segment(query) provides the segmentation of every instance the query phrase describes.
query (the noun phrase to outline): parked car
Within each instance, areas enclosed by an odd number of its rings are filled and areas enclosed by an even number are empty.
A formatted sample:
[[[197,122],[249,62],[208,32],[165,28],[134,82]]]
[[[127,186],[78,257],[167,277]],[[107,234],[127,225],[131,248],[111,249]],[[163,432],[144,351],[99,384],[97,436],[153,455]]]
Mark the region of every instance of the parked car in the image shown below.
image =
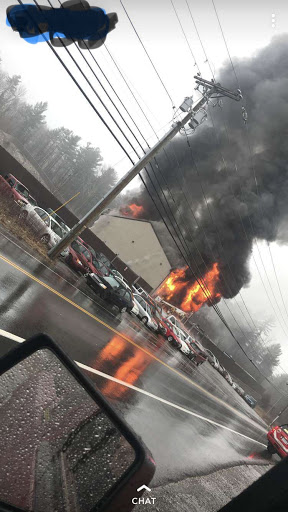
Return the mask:
[[[286,457],[288,453],[288,424],[283,424],[285,425],[277,426],[273,427],[267,434],[268,443],[267,448],[268,452],[272,454],[277,453],[282,458]]]
[[[238,385],[237,384],[236,392],[242,397],[244,397],[245,393],[244,389],[243,389]]]
[[[131,288],[126,280],[126,279],[123,278],[120,273],[115,274],[113,270],[111,271],[109,270],[110,272],[121,284],[132,292]]]
[[[68,265],[76,271],[82,273],[80,274],[84,274],[87,272],[86,271],[85,267],[80,259],[78,253],[72,248],[74,247],[69,246],[69,254],[66,256],[65,261]]]
[[[146,301],[140,296],[136,294],[133,294],[134,299],[138,307],[139,311],[139,317],[144,324],[151,329],[156,332],[158,328],[158,324],[157,323],[153,317],[152,311],[150,307]]]
[[[100,275],[110,276],[110,272],[105,265],[94,257],[90,250],[89,250],[82,244],[79,241],[75,240],[71,243],[71,247],[76,254],[78,259],[82,263],[83,269],[77,268],[84,274],[90,272]],[[76,268],[78,263],[74,254],[71,251],[69,256],[65,260],[67,264],[72,266],[76,271]]]
[[[186,342],[188,346],[191,351],[191,357],[194,363],[198,366],[204,363],[208,358],[208,357],[204,348],[198,341],[192,339],[192,338],[188,340],[186,337]]]
[[[161,309],[157,308],[156,307],[154,312],[152,309],[153,315],[154,313],[154,318],[157,323],[158,326],[157,333],[163,335],[163,337],[166,333],[166,326],[165,326],[163,314]]]
[[[46,209],[50,216],[54,218],[66,233],[70,231],[70,229],[65,222],[53,209],[49,208]]]
[[[64,235],[63,230],[56,220],[55,220],[44,210],[38,206],[34,207],[28,203],[22,209],[20,213],[19,218],[24,221],[31,225],[34,230],[42,243],[46,245],[50,248],[55,246],[60,240]],[[62,251],[61,256],[66,257],[69,253],[69,249],[67,248]],[[38,222],[40,217],[41,221],[40,223]]]
[[[164,317],[163,312],[161,308],[150,296],[142,295],[143,300],[147,303],[151,310],[153,317],[156,322],[158,326],[157,331],[155,331],[159,334],[165,335],[166,331],[166,326],[164,322],[163,321]]]
[[[102,276],[95,273],[87,273],[86,278],[87,284],[103,299],[117,306],[120,312],[124,312],[129,309],[133,310],[133,302],[132,293],[121,285],[111,274],[108,276]]]
[[[12,196],[15,202],[17,202],[20,206],[24,206],[28,204],[29,202],[28,197],[29,199],[29,191],[16,177],[11,174],[7,174],[4,176],[4,180],[6,180],[11,189]]]
[[[177,348],[180,349],[182,345],[181,341],[178,336],[177,329],[166,317],[163,321],[166,326],[166,331],[165,336],[170,343]]]
[[[177,336],[181,343],[180,351],[189,357],[191,356],[192,352],[189,346],[186,342],[186,338],[183,332],[179,329],[176,328],[178,327],[174,327],[174,330],[177,334]]]
[[[133,293],[137,293],[135,294],[142,296],[146,296],[147,298],[148,294],[143,288],[142,288],[136,284],[134,285],[132,285],[132,287]]]
[[[112,274],[116,277],[118,278],[123,282],[131,289],[128,282],[123,276],[122,274],[115,269],[114,269],[110,271],[112,272]]]
[[[218,369],[220,365],[219,361],[213,353],[213,352],[208,349],[206,349],[206,351],[208,358],[209,363],[216,369]]]
[[[257,404],[256,398],[255,400],[251,395],[245,394],[244,397],[243,397],[246,402],[251,408],[255,408],[255,407]]]
[[[232,386],[233,382],[232,378],[228,371],[225,368],[223,375],[225,379],[225,381],[226,379],[228,383]]]
[[[132,309],[127,309],[127,312],[131,314],[133,313],[135,316],[139,316],[139,309],[137,304],[135,300],[134,299],[134,298],[132,293],[133,307]]]
[[[173,315],[169,315],[167,318],[169,321],[179,329],[183,330],[181,322]]]
[[[217,368],[217,370],[223,377],[225,370],[225,369],[219,362],[219,368]]]
[[[38,206],[36,199],[34,198],[29,194],[28,201],[32,206]]]

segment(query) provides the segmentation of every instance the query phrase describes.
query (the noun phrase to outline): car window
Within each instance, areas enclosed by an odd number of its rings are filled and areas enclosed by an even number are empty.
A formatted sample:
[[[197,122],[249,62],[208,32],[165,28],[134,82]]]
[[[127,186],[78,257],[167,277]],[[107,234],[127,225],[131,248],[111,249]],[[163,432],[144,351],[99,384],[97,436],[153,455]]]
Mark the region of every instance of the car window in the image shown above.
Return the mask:
[[[79,246],[79,244],[75,241],[74,240],[71,244],[72,249],[76,251],[75,252],[80,254],[81,252]]]
[[[35,208],[34,211],[38,214],[36,215],[40,216],[47,226],[50,226],[50,218],[46,211],[43,211],[43,210],[39,208]]]
[[[92,262],[94,267],[98,269],[101,269],[103,266],[99,261],[94,258],[92,258]]]
[[[30,197],[29,196],[29,192],[24,186],[19,183],[17,183],[15,187],[16,190],[20,193],[26,198]]]
[[[112,276],[108,276],[103,278],[106,282],[111,285],[113,289],[117,289],[120,288],[122,289],[119,283],[120,282],[117,282]]]
[[[82,251],[83,256],[89,261],[91,261],[91,256],[89,251],[85,249],[85,250]]]
[[[61,228],[52,218],[51,221],[51,229],[61,238],[63,237],[63,233]]]
[[[14,180],[10,178],[10,179],[7,180],[10,186],[13,187],[15,183],[15,180]]]
[[[129,292],[127,290],[125,293],[125,298],[127,301],[131,301],[132,299],[132,298]]]

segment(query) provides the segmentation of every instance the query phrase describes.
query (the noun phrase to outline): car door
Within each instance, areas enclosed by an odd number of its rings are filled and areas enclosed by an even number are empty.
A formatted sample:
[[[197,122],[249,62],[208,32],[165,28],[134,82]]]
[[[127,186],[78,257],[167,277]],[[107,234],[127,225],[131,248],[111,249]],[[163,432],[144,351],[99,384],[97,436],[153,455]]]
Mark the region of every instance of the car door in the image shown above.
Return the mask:
[[[144,300],[138,295],[134,296],[134,297],[137,303],[139,310],[140,317],[142,318],[145,316],[145,312],[146,313],[144,308],[145,304],[143,306]]]
[[[51,235],[50,221],[51,221],[50,217],[46,211],[38,207],[33,208],[32,206],[31,209],[29,207],[29,219],[38,218],[40,217],[43,223],[43,225],[40,229],[40,235],[47,234]]]
[[[120,287],[115,290],[114,289],[113,295],[115,299],[115,301],[119,307],[126,307],[127,305],[125,298],[125,296],[126,290],[121,287]]]
[[[85,270],[89,270],[89,266],[87,260],[87,256],[85,256],[85,252],[86,250],[89,256],[89,251],[87,251],[85,247],[81,244],[75,240],[71,244],[72,249],[75,251],[79,258],[85,269]]]

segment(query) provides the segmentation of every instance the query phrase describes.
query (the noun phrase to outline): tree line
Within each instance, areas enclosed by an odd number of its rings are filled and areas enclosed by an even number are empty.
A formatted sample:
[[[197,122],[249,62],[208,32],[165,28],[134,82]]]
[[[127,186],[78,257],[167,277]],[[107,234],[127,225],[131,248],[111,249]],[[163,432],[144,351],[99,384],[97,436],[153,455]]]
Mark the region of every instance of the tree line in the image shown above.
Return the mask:
[[[21,82],[21,75],[15,75],[11,76],[4,70],[0,59],[0,128],[4,131],[13,136],[15,145],[19,147],[20,151],[22,146],[33,158],[32,164],[36,164],[36,169],[40,174],[48,189],[59,199],[67,200],[75,194],[80,193],[68,206],[75,215],[82,216],[115,184],[117,177],[115,170],[111,167],[105,165],[99,148],[94,146],[90,143],[83,144],[80,137],[71,130],[63,126],[51,130],[46,123],[46,113],[49,105],[46,101],[30,104],[25,99],[25,90]]]

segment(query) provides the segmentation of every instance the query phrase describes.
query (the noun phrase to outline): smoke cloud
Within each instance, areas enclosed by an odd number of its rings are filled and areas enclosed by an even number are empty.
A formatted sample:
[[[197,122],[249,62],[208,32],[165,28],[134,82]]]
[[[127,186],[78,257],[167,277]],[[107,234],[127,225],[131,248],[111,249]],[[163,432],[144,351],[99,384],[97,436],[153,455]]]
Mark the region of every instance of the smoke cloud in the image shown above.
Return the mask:
[[[208,121],[199,127],[193,135],[189,136],[190,150],[185,136],[178,136],[157,158],[160,169],[155,169],[169,203],[183,232],[189,251],[189,260],[194,271],[199,276],[205,273],[217,261],[220,273],[217,291],[224,297],[230,298],[236,295],[242,287],[248,284],[250,277],[248,264],[254,240],[280,241],[286,244],[288,240],[288,230],[284,228],[288,217],[288,34],[274,37],[269,45],[249,59],[233,60],[244,99],[240,103],[224,97],[223,108],[209,106]],[[144,206],[145,218],[160,222],[160,216],[143,188],[136,197],[125,196],[125,203],[132,202]],[[221,71],[217,80],[225,87],[235,91],[239,86],[228,63]],[[182,261],[174,250],[171,258],[171,238],[167,232],[166,246],[170,253],[170,262],[175,256],[175,265]],[[248,115],[248,125],[244,124],[241,109],[244,104]],[[175,202],[169,196],[167,184],[172,192]],[[161,209],[163,215],[168,222],[169,215]],[[217,131],[212,127],[211,114]],[[147,185],[152,188],[143,171]],[[198,174],[195,167],[196,161]]]

